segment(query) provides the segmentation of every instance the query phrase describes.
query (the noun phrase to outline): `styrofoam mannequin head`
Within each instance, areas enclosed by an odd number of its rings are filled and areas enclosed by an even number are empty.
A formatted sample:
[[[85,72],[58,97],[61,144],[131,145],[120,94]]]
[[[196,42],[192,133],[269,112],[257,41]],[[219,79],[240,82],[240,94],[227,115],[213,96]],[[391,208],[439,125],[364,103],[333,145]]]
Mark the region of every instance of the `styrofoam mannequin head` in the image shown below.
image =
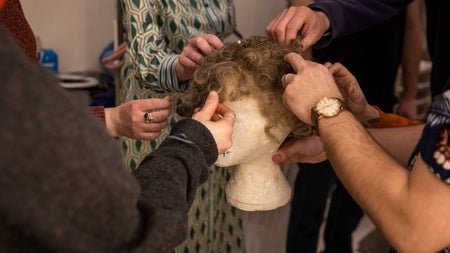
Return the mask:
[[[271,158],[286,137],[295,128],[297,133],[311,134],[311,128],[297,119],[282,103],[283,88],[281,84],[281,77],[285,74],[293,71],[290,65],[282,59],[288,52],[298,52],[299,46],[294,44],[289,46],[275,43],[263,36],[253,36],[239,43],[229,43],[212,55],[206,58],[201,67],[195,72],[194,77],[190,84],[190,90],[182,99],[182,103],[178,108],[177,112],[185,117],[191,115],[196,107],[201,107],[205,100],[209,91],[214,90],[219,93],[220,102],[231,108],[236,116],[235,124],[233,130],[233,146],[223,154],[219,155],[216,165],[224,167],[236,166],[226,188],[227,201],[238,208],[249,211],[274,209],[287,203],[291,195],[291,189],[280,168],[277,164],[273,163]]]
[[[285,127],[279,126],[271,130],[271,135],[266,134],[266,130],[268,125],[268,121],[261,112],[256,99],[252,97],[247,97],[237,101],[224,101],[223,103],[233,110],[236,115],[232,138],[233,142],[233,146],[224,153],[219,155],[216,165],[220,167],[226,167],[248,163],[256,159],[261,159],[264,157],[268,157],[268,154],[274,154],[282,142],[292,129],[288,126]]]

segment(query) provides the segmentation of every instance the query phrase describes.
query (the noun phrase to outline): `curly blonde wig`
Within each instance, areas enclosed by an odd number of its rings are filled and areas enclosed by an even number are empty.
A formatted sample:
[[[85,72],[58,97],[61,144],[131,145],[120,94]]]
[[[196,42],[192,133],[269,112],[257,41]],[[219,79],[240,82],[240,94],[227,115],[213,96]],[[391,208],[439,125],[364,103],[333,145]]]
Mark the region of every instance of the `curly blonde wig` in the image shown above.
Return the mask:
[[[284,89],[281,83],[281,78],[284,74],[294,72],[290,64],[283,60],[284,56],[290,52],[300,53],[300,46],[297,40],[287,45],[273,42],[265,36],[252,36],[245,40],[233,43],[227,43],[213,54],[205,58],[204,62],[196,71],[190,85],[188,92],[181,97],[181,102],[176,111],[182,116],[191,116],[196,108],[202,106],[206,99],[209,92],[213,90],[218,92],[220,101],[235,101],[251,97],[256,99],[261,113],[268,121],[265,131],[271,137],[270,130],[278,126],[288,126],[297,135],[311,135],[311,127],[302,122],[282,104],[282,94]]]

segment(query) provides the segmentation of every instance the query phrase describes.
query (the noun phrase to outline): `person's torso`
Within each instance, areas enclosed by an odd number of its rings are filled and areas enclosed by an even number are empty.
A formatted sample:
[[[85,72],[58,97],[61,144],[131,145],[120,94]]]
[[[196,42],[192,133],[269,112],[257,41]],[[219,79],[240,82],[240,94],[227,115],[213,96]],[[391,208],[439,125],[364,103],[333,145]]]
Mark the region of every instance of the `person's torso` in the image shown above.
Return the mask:
[[[421,137],[411,157],[408,165],[408,169],[412,169],[416,157],[420,155],[423,160],[430,168],[433,173],[446,184],[450,186],[450,103],[450,78],[445,85],[446,91],[443,93],[434,97],[428,113],[426,124]],[[449,246],[439,252],[439,253],[450,252],[450,246]],[[393,253],[398,252],[392,248],[391,252]]]

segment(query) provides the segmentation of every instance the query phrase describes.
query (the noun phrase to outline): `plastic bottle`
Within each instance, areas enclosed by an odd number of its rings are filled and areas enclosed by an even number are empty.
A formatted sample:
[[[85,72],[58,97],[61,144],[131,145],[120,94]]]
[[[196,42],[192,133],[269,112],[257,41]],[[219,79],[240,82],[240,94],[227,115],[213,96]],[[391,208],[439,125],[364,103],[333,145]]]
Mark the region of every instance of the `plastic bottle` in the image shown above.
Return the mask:
[[[53,73],[58,74],[58,56],[56,52],[54,50],[50,49],[40,49],[38,52],[38,57],[39,61],[41,64],[42,65],[53,72]]]

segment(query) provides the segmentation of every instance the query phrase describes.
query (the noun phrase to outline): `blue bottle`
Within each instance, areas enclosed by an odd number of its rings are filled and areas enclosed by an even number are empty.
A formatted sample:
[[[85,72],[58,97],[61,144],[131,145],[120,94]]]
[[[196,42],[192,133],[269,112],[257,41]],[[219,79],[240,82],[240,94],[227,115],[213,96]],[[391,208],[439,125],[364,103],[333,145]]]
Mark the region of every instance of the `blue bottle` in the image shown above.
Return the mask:
[[[51,71],[56,74],[58,74],[58,56],[56,52],[54,50],[50,49],[42,49],[38,51],[38,57],[39,61],[43,66]]]

